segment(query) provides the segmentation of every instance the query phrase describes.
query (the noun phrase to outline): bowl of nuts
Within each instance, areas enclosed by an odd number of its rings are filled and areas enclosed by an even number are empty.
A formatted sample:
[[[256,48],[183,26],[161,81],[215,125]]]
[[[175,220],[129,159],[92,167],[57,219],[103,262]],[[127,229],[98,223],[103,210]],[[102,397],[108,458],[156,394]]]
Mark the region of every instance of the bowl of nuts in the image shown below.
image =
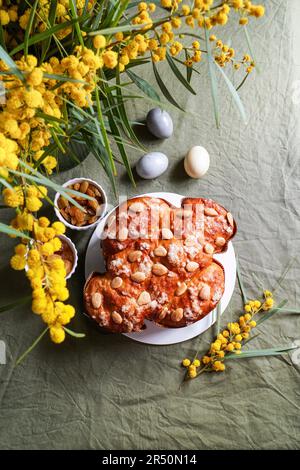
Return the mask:
[[[93,180],[86,178],[74,178],[63,184],[63,188],[68,188],[90,196],[92,199],[85,198],[80,195],[72,195],[72,197],[82,208],[81,210],[69,201],[59,193],[56,193],[54,202],[55,204],[55,211],[58,218],[68,227],[75,230],[86,230],[96,225],[106,213],[107,204],[107,200],[105,192],[101,186]]]

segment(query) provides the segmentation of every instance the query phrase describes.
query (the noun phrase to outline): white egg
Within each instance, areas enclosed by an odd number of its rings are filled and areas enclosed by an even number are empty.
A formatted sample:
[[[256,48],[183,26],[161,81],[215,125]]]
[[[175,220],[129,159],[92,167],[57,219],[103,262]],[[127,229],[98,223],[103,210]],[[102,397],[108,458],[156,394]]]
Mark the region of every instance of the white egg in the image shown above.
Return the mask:
[[[186,156],[184,160],[184,167],[187,174],[191,177],[197,179],[202,177],[205,175],[209,168],[210,163],[210,159],[209,155],[207,151],[204,147],[200,146],[193,146],[189,151]]]

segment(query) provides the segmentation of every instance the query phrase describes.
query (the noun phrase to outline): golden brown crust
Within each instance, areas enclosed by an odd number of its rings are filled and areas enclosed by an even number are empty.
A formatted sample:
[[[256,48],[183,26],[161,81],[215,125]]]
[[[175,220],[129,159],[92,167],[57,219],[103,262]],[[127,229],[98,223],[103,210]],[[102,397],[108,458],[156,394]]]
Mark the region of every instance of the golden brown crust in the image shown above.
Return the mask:
[[[196,232],[200,237],[204,246],[208,243],[212,245],[214,249],[214,253],[218,253],[226,251],[228,243],[235,235],[237,228],[236,223],[233,218],[231,213],[222,206],[211,199],[199,198],[185,198],[182,202],[182,206],[192,207],[194,221],[198,212],[199,218],[203,217],[203,227],[195,222],[196,228]],[[218,244],[218,239],[224,238],[225,244]]]
[[[146,197],[139,197],[128,201],[110,215],[104,231],[109,235],[102,242],[103,251],[106,262],[107,273],[102,275],[95,273],[88,280],[84,289],[84,300],[87,313],[108,331],[117,332],[141,331],[146,318],[166,327],[182,327],[198,321],[214,309],[224,292],[225,280],[223,267],[213,259],[213,254],[225,251],[229,240],[233,237],[236,231],[236,225],[230,213],[224,208],[210,199],[198,198],[185,198],[182,202],[182,208],[174,208],[167,202],[161,199]],[[114,223],[113,229],[119,239],[114,239],[111,230]]]
[[[104,238],[102,241],[102,248],[105,257],[118,252],[133,245],[135,241],[143,239],[147,240],[152,239],[156,239],[160,236],[159,231],[163,224],[164,220],[168,218],[172,206],[166,201],[158,198],[142,197],[137,197],[124,202],[110,215],[104,230]]]
[[[225,277],[223,267],[216,262],[212,262],[209,266],[196,272],[191,278],[185,281],[186,289],[184,293],[180,295],[176,295],[176,290],[170,302],[165,307],[165,314],[161,320],[159,313],[154,318],[155,321],[165,327],[183,327],[193,323],[204,317],[215,308],[223,295],[225,283]],[[172,318],[173,313],[178,309],[182,309],[182,319],[175,321]],[[179,282],[178,289],[183,285]],[[205,293],[202,299],[201,292]],[[180,289],[178,293],[180,294]]]
[[[139,296],[141,289],[138,285],[134,286],[130,286],[131,290],[132,296],[124,296],[122,292],[126,291],[126,287],[115,289],[111,287],[111,277],[103,274],[94,273],[90,278],[86,284],[84,295],[84,299],[86,311],[92,318],[98,322],[100,326],[111,332],[125,332],[138,331],[143,327],[144,321],[144,313],[143,309],[137,309],[137,304],[135,299]],[[114,322],[114,312],[118,313],[122,319],[121,323]],[[99,304],[93,302],[96,294],[101,296]]]

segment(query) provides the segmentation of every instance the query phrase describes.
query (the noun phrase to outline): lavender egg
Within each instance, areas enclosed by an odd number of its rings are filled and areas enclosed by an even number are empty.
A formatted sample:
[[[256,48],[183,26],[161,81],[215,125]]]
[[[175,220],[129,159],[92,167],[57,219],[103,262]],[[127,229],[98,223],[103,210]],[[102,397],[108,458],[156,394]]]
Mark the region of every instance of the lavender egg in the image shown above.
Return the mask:
[[[152,108],[148,113],[146,119],[146,124],[149,131],[155,136],[160,139],[169,138],[173,133],[173,122],[170,115],[165,111],[158,108]]]
[[[151,179],[156,178],[166,171],[168,164],[168,157],[164,154],[160,152],[151,152],[141,157],[136,166],[136,170],[138,175],[144,179]]]

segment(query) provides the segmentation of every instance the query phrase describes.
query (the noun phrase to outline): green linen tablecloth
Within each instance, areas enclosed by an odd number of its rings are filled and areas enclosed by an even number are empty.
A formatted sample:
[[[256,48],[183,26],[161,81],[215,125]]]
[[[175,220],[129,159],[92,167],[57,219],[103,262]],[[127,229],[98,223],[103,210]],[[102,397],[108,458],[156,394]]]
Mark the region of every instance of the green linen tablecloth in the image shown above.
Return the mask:
[[[157,347],[137,343],[123,336],[102,335],[82,314],[82,288],[84,280],[84,256],[90,233],[71,232],[80,254],[79,266],[70,283],[72,301],[78,312],[72,327],[86,334],[86,339],[69,338],[61,345],[53,345],[46,336],[24,363],[14,369],[15,360],[41,331],[41,322],[26,306],[1,314],[0,339],[7,343],[7,365],[0,365],[0,447],[12,449],[138,449],[142,448],[167,449],[294,449],[300,447],[300,363],[279,357],[235,361],[223,374],[205,374],[178,390],[182,375],[179,365],[183,357],[193,355],[199,345],[204,353],[213,333],[212,329],[200,337],[177,345]],[[170,158],[169,170],[156,181],[139,181],[135,191],[121,171],[120,192],[129,196],[152,191],[170,191],[192,196],[212,197],[227,207],[238,221],[238,232],[234,243],[249,296],[258,293],[251,274],[256,273],[266,288],[273,288],[289,260],[299,253],[300,149],[299,105],[297,90],[300,78],[299,37],[300,2],[296,0],[270,0],[265,2],[267,13],[261,21],[251,21],[249,28],[260,71],[247,81],[240,94],[246,106],[249,120],[247,126],[241,122],[225,84],[221,83],[222,125],[219,131],[214,126],[206,65],[201,65],[201,75],[194,76],[193,85],[199,92],[196,98],[186,92],[171,74],[166,65],[161,64],[161,73],[185,109],[199,113],[198,118],[173,111],[175,135],[165,142],[147,140],[149,148],[165,152]],[[260,336],[253,341],[252,346],[261,348],[288,344],[300,338],[300,316],[280,313],[262,326]],[[1,236],[1,305],[25,295],[29,290],[24,274],[9,269],[9,257],[15,241]],[[204,145],[212,157],[210,170],[202,180],[192,180],[184,175],[182,159],[191,145]],[[100,182],[107,190],[110,204],[115,203],[109,183],[93,157],[88,157],[82,165],[59,176],[57,180],[62,182],[74,176],[89,176]],[[289,306],[300,306],[299,292],[300,260],[296,260],[277,293],[277,299],[289,298]],[[223,39],[239,45],[239,52],[247,52],[246,42],[241,29],[237,26],[227,30]],[[222,320],[225,324],[242,307],[238,287]],[[133,115],[138,119],[143,119],[150,105],[146,102],[133,105]],[[153,80],[151,66],[142,70],[148,80]],[[130,156],[133,163],[141,156],[133,150]],[[2,211],[8,222],[9,211]]]

